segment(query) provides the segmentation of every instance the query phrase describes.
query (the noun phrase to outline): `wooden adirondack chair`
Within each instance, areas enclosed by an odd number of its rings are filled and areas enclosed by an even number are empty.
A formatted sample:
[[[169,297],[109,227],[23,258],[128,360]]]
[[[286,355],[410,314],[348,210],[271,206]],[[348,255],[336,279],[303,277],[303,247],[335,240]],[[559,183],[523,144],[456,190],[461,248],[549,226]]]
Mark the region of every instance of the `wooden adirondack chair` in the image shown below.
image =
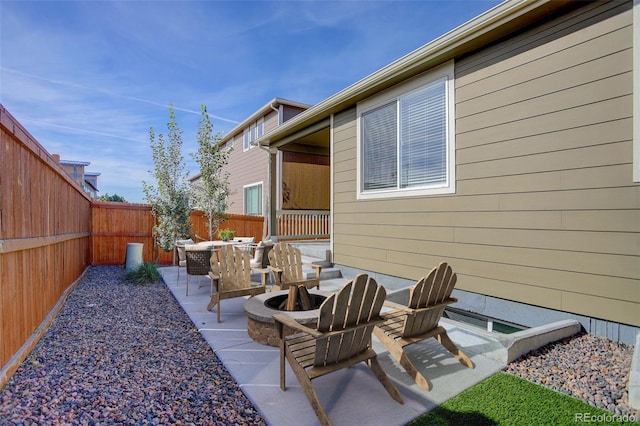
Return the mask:
[[[264,281],[259,285],[252,285],[251,279],[250,256],[248,252],[231,245],[225,245],[220,247],[217,260],[215,255],[211,257],[211,272],[208,274],[216,291],[211,297],[210,302],[207,308],[210,312],[217,305],[217,321],[220,322],[221,308],[221,300],[226,299],[245,296],[252,296],[265,293],[266,289]]]
[[[426,379],[415,367],[404,351],[404,347],[432,337],[436,339],[464,365],[470,368],[474,368],[473,362],[450,340],[445,329],[438,324],[447,305],[457,302],[456,298],[449,297],[456,283],[457,277],[448,264],[442,262],[410,289],[410,297],[408,307],[386,301],[385,306],[394,307],[393,311],[381,314],[386,321],[377,325],[374,331],[375,335],[382,342],[392,355],[415,381],[420,386],[426,390],[430,391],[430,385]]]
[[[273,316],[280,336],[280,387],[286,391],[285,368],[285,357],[291,366],[315,412],[322,425],[331,425],[330,421],[311,382],[313,379],[353,365],[365,361],[394,400],[403,404],[402,396],[383,370],[371,345],[371,336],[374,326],[382,321],[379,314],[386,296],[385,289],[365,274],[360,274],[352,281],[346,284],[340,291],[329,296],[320,307],[316,330],[302,325],[285,314],[277,314]],[[284,337],[284,326],[301,332]]]
[[[310,279],[306,279],[303,274],[303,264],[300,250],[293,246],[280,241],[268,254],[269,260],[269,269],[273,272],[275,284],[272,286],[271,291],[284,290],[288,289],[292,285],[304,285],[309,289],[315,287],[320,289],[320,276],[322,265],[306,264],[316,269],[316,276]]]

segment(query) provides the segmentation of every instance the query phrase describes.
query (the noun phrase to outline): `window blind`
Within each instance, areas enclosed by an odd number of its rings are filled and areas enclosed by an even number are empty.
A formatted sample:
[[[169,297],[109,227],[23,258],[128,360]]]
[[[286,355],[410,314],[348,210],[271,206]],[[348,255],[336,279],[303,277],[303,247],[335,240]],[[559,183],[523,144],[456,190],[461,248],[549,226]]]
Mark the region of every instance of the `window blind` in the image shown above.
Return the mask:
[[[447,176],[446,105],[445,79],[442,79],[417,91],[400,98],[400,150],[401,154],[400,169],[400,188],[407,188],[446,183]]]
[[[362,135],[363,139],[362,150],[362,190],[373,190],[397,187],[397,107],[395,101],[372,110],[362,115]]]

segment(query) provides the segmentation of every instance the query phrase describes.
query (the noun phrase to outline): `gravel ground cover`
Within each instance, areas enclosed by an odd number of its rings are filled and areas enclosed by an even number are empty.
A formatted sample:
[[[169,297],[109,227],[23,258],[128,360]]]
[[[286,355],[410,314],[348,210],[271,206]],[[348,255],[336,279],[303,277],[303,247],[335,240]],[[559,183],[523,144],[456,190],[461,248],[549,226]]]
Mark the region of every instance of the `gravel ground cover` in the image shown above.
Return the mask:
[[[163,283],[136,285],[126,282],[123,267],[91,267],[83,281],[72,293],[47,332],[24,363],[0,392],[0,425],[83,424],[132,424],[265,425],[265,420],[238,386]],[[507,367],[506,372],[575,397],[619,415],[640,417],[640,411],[629,408],[627,388],[633,347],[607,339],[583,334],[549,344],[518,359]]]
[[[267,423],[238,386],[163,283],[137,285],[126,282],[123,267],[91,267],[81,284],[73,291],[49,329],[24,363],[0,392],[0,425],[101,424],[138,424],[259,425]]]
[[[507,366],[506,372],[585,401],[589,404],[609,411],[619,416],[628,416],[640,421],[640,410],[635,410],[628,405],[628,382],[634,347],[605,338],[586,334],[580,334],[551,343],[527,354]]]

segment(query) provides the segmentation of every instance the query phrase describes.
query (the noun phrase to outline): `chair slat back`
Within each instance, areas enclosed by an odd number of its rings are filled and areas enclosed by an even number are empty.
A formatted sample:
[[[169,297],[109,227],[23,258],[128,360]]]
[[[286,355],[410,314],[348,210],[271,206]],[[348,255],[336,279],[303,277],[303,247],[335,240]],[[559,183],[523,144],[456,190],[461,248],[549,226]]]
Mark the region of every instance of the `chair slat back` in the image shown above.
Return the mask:
[[[322,337],[317,340],[314,365],[325,365],[339,362],[353,357],[369,348],[374,325],[368,322],[379,318],[379,314],[386,297],[386,290],[372,278],[364,274],[360,274],[352,281],[343,286],[338,293],[334,293],[325,300],[319,309],[319,315],[317,330],[323,332],[330,332],[343,331],[343,333],[335,334],[329,337]]]
[[[236,289],[241,289],[251,287],[251,281],[250,256],[247,252],[231,245],[222,245],[218,251],[219,269],[220,278],[223,283],[225,291]]]
[[[453,272],[451,267],[446,263],[442,261],[437,267],[433,268],[427,276],[420,279],[418,283],[410,289],[410,298],[408,307],[412,309],[417,309],[440,303],[449,298],[457,280],[457,276]]]
[[[405,322],[403,328],[402,337],[408,337],[418,335],[426,332],[438,326],[439,321],[443,314],[445,306],[440,306],[433,309],[425,309],[451,300],[451,293],[457,281],[457,275],[453,272],[451,267],[447,263],[443,262],[433,269],[427,276],[420,279],[418,283],[410,289],[410,298],[408,307],[417,311],[406,316]]]
[[[281,242],[274,245],[268,255],[269,260],[271,265],[282,270],[282,279],[284,283],[296,282],[304,280],[302,259],[300,250],[293,246],[283,242]]]

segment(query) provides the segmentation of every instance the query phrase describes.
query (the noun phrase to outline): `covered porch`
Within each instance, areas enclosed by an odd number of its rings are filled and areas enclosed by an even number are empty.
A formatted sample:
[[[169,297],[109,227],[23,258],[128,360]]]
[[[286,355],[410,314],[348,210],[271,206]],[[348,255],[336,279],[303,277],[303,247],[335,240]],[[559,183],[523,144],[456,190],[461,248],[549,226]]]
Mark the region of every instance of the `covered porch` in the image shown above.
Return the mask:
[[[329,121],[325,120],[317,125],[270,145],[266,140],[260,143],[269,149],[269,183],[266,192],[266,220],[267,235],[275,236],[280,240],[323,240],[330,241],[331,231],[331,214],[330,135]]]

